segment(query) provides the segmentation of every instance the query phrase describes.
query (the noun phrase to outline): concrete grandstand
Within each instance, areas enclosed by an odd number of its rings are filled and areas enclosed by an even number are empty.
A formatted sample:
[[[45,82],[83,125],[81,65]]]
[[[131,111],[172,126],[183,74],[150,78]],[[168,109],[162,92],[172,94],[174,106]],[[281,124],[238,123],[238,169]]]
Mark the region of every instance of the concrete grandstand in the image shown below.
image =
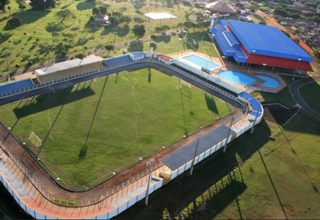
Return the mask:
[[[276,27],[251,23],[229,20],[217,20],[216,22],[219,26],[212,27],[211,32],[224,56],[230,57],[241,65],[249,65],[253,64],[257,65],[281,68],[286,69],[306,71],[312,71],[312,68],[310,64],[314,60],[307,53],[281,31]]]
[[[96,70],[102,68],[103,66],[102,62],[103,58],[93,55],[91,55],[87,57],[81,60],[82,59],[75,59],[59,63],[57,63],[49,67],[44,68],[35,70],[35,73],[37,77],[37,80],[42,84],[47,83],[64,78],[66,78],[74,76],[78,74]]]

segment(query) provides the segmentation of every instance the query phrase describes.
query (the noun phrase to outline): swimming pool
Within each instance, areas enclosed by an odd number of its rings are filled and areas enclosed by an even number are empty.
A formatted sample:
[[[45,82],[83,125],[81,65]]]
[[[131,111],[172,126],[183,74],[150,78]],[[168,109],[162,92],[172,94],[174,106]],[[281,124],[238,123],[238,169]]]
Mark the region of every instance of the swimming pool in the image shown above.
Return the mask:
[[[246,85],[251,84],[257,81],[258,80],[254,78],[241,72],[235,71],[224,71],[219,73],[216,75],[230,82],[242,85]]]
[[[278,81],[271,77],[263,75],[255,75],[259,78],[264,80],[266,81],[261,84],[262,85],[267,87],[276,88],[280,86],[280,83]]]
[[[219,65],[214,63],[209,60],[203,58],[194,54],[190,55],[189,55],[185,57],[183,57],[183,59],[188,61],[200,67],[203,67],[210,70],[211,69],[218,67]]]

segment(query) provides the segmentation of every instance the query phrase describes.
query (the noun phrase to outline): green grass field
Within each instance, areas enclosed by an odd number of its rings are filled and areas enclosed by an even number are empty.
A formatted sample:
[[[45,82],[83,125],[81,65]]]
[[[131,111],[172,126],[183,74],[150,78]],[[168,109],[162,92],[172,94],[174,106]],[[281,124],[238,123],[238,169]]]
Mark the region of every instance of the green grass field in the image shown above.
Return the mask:
[[[320,162],[320,125],[311,118],[303,113],[299,113],[283,128],[269,121],[264,121],[256,127],[253,135],[247,132],[229,145],[226,155],[220,154],[207,159],[196,167],[191,177],[188,172],[178,177],[168,185],[150,196],[148,208],[143,201],[114,219],[285,219],[285,213],[289,219],[312,219],[320,217],[320,196],[319,192],[320,188],[319,166]],[[275,142],[268,139],[269,135],[275,136]]]
[[[13,132],[22,142],[26,142],[29,147],[53,174],[58,177],[65,186],[78,189],[95,184],[112,175],[113,170],[117,172],[139,161],[139,157],[146,157],[160,151],[163,145],[167,146],[189,134],[225,115],[232,111],[229,104],[186,83],[177,78],[169,76],[156,70],[142,69],[132,72],[126,72],[78,85],[72,88],[11,104],[0,109],[1,120],[8,126],[12,128]],[[43,146],[36,148],[28,141],[31,131],[42,139]]]
[[[300,89],[300,93],[305,102],[312,108],[316,111],[320,113],[320,104],[316,97],[320,97],[320,81],[316,81],[318,82],[314,82],[306,86],[304,86]]]

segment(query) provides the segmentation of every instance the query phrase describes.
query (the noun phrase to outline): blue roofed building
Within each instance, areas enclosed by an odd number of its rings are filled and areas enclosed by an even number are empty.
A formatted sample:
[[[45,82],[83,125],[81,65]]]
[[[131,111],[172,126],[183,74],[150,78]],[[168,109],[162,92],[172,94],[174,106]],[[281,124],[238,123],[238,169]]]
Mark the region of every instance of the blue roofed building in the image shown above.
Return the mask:
[[[280,30],[276,27],[251,23],[231,20],[218,20],[215,22],[219,25],[212,28],[211,31],[220,49],[224,56],[232,57],[236,62],[244,64],[252,64],[289,69],[307,71],[313,71],[310,62],[313,62],[312,57]]]

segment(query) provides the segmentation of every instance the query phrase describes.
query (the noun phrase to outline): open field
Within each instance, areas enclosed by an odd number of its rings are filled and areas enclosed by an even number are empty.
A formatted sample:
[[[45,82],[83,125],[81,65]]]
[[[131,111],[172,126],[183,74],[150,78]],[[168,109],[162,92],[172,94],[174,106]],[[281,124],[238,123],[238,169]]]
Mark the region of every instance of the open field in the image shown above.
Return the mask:
[[[104,27],[96,24],[90,20],[92,15],[92,8],[102,6],[85,0],[79,1],[67,0],[62,1],[57,1],[57,7],[52,9],[33,11],[28,4],[26,10],[20,11],[16,2],[12,0],[9,6],[11,7],[10,13],[0,13],[0,30],[4,37],[0,40],[1,49],[0,64],[0,75],[5,72],[11,72],[17,69],[28,69],[31,65],[36,66],[49,61],[49,54],[51,61],[60,58],[81,54],[84,48],[86,52],[92,52],[103,47],[108,44],[118,44],[123,43],[121,49],[116,50],[116,54],[121,54],[124,48],[134,52],[137,46],[128,44],[132,40],[138,39],[131,30],[135,24],[143,24],[146,30],[145,37],[149,37],[151,34],[156,35],[155,27],[163,25],[168,25],[171,29],[174,33],[181,28],[177,28],[177,24],[184,22],[188,19],[195,19],[192,15],[186,18],[185,12],[191,13],[202,10],[179,4],[165,3],[149,1],[136,1],[132,4],[124,3],[112,3],[110,8],[108,8],[108,14],[117,11],[121,11],[121,8],[125,7],[123,14],[131,17],[132,21],[127,25],[121,23],[115,26]],[[154,12],[166,12],[171,13],[178,17],[177,19],[168,19],[155,21],[149,20],[144,16],[136,13],[137,9],[143,13]],[[164,51],[172,49],[172,45],[177,46],[176,41],[170,42],[170,36],[158,40],[159,42],[153,42],[160,48],[166,47]],[[6,28],[6,24],[10,17],[19,17],[23,21],[22,25],[14,29],[10,29]],[[56,12],[64,9],[70,9],[74,16],[62,21],[62,19],[56,16]],[[8,57],[9,67],[9,71],[5,71],[6,67],[5,56],[1,53],[4,51],[10,51],[11,53]],[[205,31],[205,29],[190,29],[188,34],[198,31]],[[149,41],[143,49],[148,51],[149,47]],[[110,56],[114,54],[103,53],[102,56]],[[202,36],[197,39],[201,40]]]
[[[316,111],[320,113],[320,102],[318,101],[320,96],[320,81],[318,81],[307,85],[308,86],[303,86],[300,90],[301,95],[305,102],[312,108]]]
[[[226,155],[221,154],[205,161],[196,167],[192,176],[187,172],[173,181],[167,186],[151,195],[148,208],[141,202],[114,219],[242,219],[284,219],[286,214],[289,219],[310,219],[317,218],[320,214],[320,208],[319,204],[320,196],[319,192],[320,188],[319,166],[320,162],[320,149],[318,144],[320,140],[320,124],[314,121],[303,113],[299,113],[283,128],[271,122],[264,121],[257,126],[253,136],[248,132],[229,145]],[[275,136],[275,142],[268,139],[269,135]]]
[[[43,95],[8,105],[0,109],[1,120],[6,124],[21,141],[26,143],[34,154],[49,168],[55,177],[59,177],[61,181],[65,186],[73,188],[82,188],[93,185],[111,176],[113,171],[118,172],[139,161],[140,157],[147,157],[161,150],[163,146],[167,146],[189,134],[225,115],[232,111],[230,105],[174,77],[169,76],[156,70],[143,69],[132,72],[126,72],[77,85],[73,88],[66,89],[59,92]],[[43,145],[37,148],[28,141],[31,131],[41,138]]]

